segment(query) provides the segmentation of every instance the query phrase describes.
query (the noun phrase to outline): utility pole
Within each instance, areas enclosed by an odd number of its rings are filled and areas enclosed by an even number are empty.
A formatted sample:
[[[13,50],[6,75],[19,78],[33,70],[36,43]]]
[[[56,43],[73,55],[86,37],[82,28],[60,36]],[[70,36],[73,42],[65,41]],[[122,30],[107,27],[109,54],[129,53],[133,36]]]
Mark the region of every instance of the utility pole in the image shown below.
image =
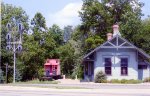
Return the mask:
[[[6,27],[7,27],[8,34],[7,32],[6,38],[7,42],[5,43],[7,43],[6,50],[12,50],[13,52],[14,65],[13,70],[13,83],[15,83],[16,71],[15,72],[16,66],[16,53],[17,51],[21,51],[22,49],[22,36],[23,30],[24,30],[21,22],[19,21],[21,20],[16,20],[16,18],[14,17],[12,17],[9,23],[8,22]]]

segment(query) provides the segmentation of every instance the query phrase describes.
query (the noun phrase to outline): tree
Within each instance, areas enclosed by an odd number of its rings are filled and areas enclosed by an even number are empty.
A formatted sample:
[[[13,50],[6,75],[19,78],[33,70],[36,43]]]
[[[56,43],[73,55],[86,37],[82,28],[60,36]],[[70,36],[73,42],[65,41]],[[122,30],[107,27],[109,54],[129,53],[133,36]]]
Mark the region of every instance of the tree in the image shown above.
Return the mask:
[[[21,60],[23,60],[25,66],[23,70],[24,71],[23,76],[23,80],[30,80],[34,78],[37,78],[42,76],[40,71],[38,70],[43,70],[43,64],[44,64],[46,59],[57,58],[59,58],[59,53],[57,51],[57,47],[59,47],[62,42],[62,30],[57,25],[53,25],[52,27],[47,30],[46,26],[44,24],[46,23],[42,23],[40,22],[45,22],[43,18],[44,18],[41,13],[36,13],[33,19],[31,19],[35,21],[34,22],[32,27],[33,33],[29,35],[30,34],[25,34],[24,37],[25,44],[24,42],[23,46],[25,51],[23,53],[21,57]],[[41,30],[41,28],[46,28],[43,30]],[[39,24],[40,23],[42,24]]]
[[[43,64],[45,59],[44,54],[45,56],[45,50],[43,46],[45,46],[42,44],[46,43],[47,45],[47,41],[44,40],[47,40],[45,36],[46,32],[46,27],[45,23],[46,23],[45,19],[42,15],[41,13],[36,13],[33,19],[31,21],[32,26],[33,24],[32,29],[33,33],[31,34],[24,34],[24,40],[25,42],[23,44],[24,52],[23,52],[21,57],[19,58],[23,61],[24,65],[23,74],[22,76],[23,80],[30,80],[34,78],[38,78],[39,77],[38,74],[38,70],[40,70],[40,69]]]
[[[150,54],[150,42],[149,44],[150,40],[150,37],[149,39],[150,35],[150,17],[146,18],[146,19],[142,21],[142,26],[140,32],[137,34],[135,34],[135,43],[138,47],[142,49],[149,54]]]
[[[41,30],[46,29],[46,23],[45,19],[41,13],[37,12],[34,17],[31,21],[31,25],[35,26],[34,27],[34,32],[39,31],[43,31]]]
[[[62,74],[64,74],[68,76],[72,76],[71,75],[73,72],[74,67],[75,63],[75,58],[74,54],[75,50],[74,49],[71,45],[72,44],[68,43],[62,46],[58,49],[60,55],[61,63],[61,70]]]
[[[15,79],[17,82],[21,81],[22,77],[20,72],[17,68],[15,74],[16,72],[15,76],[16,74]]]
[[[71,35],[73,31],[72,26],[69,26],[69,25],[65,27],[64,28],[63,41],[66,43],[70,38],[71,40]]]
[[[85,46],[87,52],[88,50],[88,52],[95,48],[99,45],[103,43],[103,39],[96,35],[91,37],[90,37],[85,40]]]
[[[141,8],[143,5],[143,4],[138,2],[138,0],[101,0],[101,2],[100,2],[97,0],[83,0],[83,5],[81,11],[79,12],[82,22],[82,26],[81,24],[80,29],[84,37],[83,45],[84,47],[86,46],[85,42],[89,40],[86,40],[86,39],[90,38],[90,41],[91,41],[94,43],[93,40],[91,40],[91,38],[92,37],[96,35],[99,36],[104,42],[106,39],[106,33],[111,32],[112,32],[112,25],[116,23],[118,23],[120,26],[121,31],[122,35],[130,41],[134,42],[134,35],[140,32],[141,26],[141,19],[140,19],[142,15],[141,12]],[[92,49],[94,48],[89,48]],[[86,50],[85,53],[87,52]],[[101,43],[103,43],[102,41]]]
[[[0,83],[3,83],[4,81],[3,72],[1,68],[0,69]]]
[[[60,30],[60,27],[58,25],[54,24],[53,23],[52,27],[49,28],[49,32],[50,31],[53,38],[56,42],[57,47],[63,44],[63,32],[61,28]]]

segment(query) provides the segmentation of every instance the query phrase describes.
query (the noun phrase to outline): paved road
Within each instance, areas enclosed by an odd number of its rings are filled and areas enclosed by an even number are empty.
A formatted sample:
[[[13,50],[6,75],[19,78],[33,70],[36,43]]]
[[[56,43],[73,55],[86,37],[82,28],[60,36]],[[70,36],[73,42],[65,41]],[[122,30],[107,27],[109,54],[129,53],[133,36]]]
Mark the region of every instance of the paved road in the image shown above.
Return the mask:
[[[0,96],[150,96],[150,89],[148,88],[143,88],[145,89],[139,88],[141,89],[137,88],[123,88],[117,87],[119,88],[115,87],[113,90],[113,85],[110,86],[110,90],[108,86],[103,89],[104,88],[98,89],[62,89],[46,88],[31,87],[11,86],[8,85],[6,86],[1,86],[0,84]]]
[[[58,87],[56,88],[67,87],[67,88],[71,87],[74,88],[72,87],[83,89],[83,88],[96,89],[119,89],[117,88],[126,89],[150,89],[150,84],[111,84],[107,83],[109,84],[105,83],[103,84],[95,83],[82,83],[78,84],[15,84],[15,86],[29,86],[33,87],[31,86],[36,87],[43,87],[54,88]]]

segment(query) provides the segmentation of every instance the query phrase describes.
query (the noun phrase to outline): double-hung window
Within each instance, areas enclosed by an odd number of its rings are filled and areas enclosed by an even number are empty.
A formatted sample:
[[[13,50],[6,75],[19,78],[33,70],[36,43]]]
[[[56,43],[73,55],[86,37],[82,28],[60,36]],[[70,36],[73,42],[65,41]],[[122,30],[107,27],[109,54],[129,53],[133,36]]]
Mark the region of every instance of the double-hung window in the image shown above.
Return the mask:
[[[121,75],[128,75],[128,58],[121,58]]]
[[[112,65],[111,58],[106,58],[104,59],[105,63],[105,74],[107,75],[111,75],[111,67]]]

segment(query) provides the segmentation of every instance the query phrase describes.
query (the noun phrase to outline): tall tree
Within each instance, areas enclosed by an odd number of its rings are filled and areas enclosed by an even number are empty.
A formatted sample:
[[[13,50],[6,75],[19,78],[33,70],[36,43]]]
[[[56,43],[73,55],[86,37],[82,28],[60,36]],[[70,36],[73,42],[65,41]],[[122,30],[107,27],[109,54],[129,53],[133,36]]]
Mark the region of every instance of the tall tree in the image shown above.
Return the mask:
[[[60,54],[61,64],[61,70],[62,74],[64,74],[68,76],[72,76],[71,75],[73,72],[74,67],[75,63],[75,57],[74,53],[75,51],[73,47],[72,47],[70,43],[68,43],[64,45],[59,48],[58,50]]]
[[[70,39],[71,39],[71,35],[73,31],[72,26],[71,26],[67,25],[69,26],[64,27],[63,40],[65,43]]]
[[[37,12],[34,17],[31,21],[31,25],[35,26],[34,27],[34,32],[39,31],[43,31],[41,30],[46,29],[46,23],[45,19],[41,13]]]
[[[100,2],[97,0],[83,0],[83,5],[81,10],[80,13],[79,11],[82,22],[80,29],[83,34],[85,38],[84,44],[86,40],[86,39],[93,36],[93,35],[97,35],[100,36],[101,39],[106,40],[106,33],[111,32],[112,32],[112,25],[116,23],[119,23],[121,31],[121,32],[125,38],[129,39],[129,41],[134,41],[133,36],[134,38],[134,33],[138,33],[141,27],[139,26],[141,26],[140,21],[141,23],[141,11],[142,3],[139,3],[138,0],[101,0],[101,2]],[[85,43],[84,46],[86,45]],[[130,39],[129,37],[130,35]]]
[[[135,43],[138,47],[142,49],[149,54],[150,54],[150,42],[149,44],[150,40],[150,17],[146,18],[146,19],[142,21],[142,26],[141,31],[137,34],[135,36]]]
[[[59,25],[53,24],[52,27],[49,28],[49,32],[50,30],[52,37],[53,35],[53,38],[56,42],[57,46],[64,44],[63,43],[63,30],[59,28],[61,27],[57,26]]]
[[[22,76],[23,76],[23,80],[25,80],[29,79],[29,80],[33,78],[37,78],[38,77],[38,73],[39,67],[40,69],[44,62],[45,57],[44,59],[44,55],[45,49],[43,47],[43,43],[46,42],[45,39],[46,30],[46,26],[45,22],[46,23],[45,19],[41,13],[36,13],[34,17],[31,21],[31,25],[34,25],[31,27],[33,32],[31,33],[33,34],[24,34],[24,40],[25,42],[23,43],[23,47],[25,51],[23,53],[21,57],[21,60],[24,60],[24,64],[25,66],[23,70],[24,72]]]

